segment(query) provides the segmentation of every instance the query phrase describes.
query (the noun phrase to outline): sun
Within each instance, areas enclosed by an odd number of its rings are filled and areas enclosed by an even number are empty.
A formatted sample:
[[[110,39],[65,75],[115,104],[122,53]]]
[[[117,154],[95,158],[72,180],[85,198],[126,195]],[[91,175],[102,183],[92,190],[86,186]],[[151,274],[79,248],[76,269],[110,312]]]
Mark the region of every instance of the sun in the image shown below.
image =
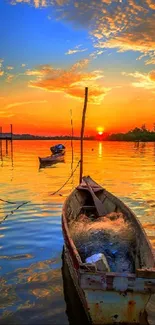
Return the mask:
[[[102,135],[104,131],[104,127],[99,126],[98,128],[97,126],[97,131],[99,135]]]

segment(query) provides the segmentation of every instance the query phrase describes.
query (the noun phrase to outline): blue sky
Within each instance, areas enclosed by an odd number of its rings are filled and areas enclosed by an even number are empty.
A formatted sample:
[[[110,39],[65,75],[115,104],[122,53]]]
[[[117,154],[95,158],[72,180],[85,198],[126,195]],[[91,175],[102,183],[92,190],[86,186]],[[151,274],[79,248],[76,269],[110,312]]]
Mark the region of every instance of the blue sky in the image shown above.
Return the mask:
[[[26,62],[30,68],[35,65],[39,64],[43,64],[46,62],[59,66],[60,64],[65,65],[75,62],[75,58],[71,58],[66,55],[63,56],[63,63],[62,60],[62,55],[65,54],[70,46],[75,47],[77,44],[84,43],[86,48],[92,49],[92,43],[89,38],[88,31],[83,29],[84,28],[73,29],[71,25],[53,18],[49,19],[48,16],[52,15],[53,8],[49,8],[37,9],[33,6],[29,6],[25,3],[19,3],[16,5],[11,5],[7,2],[2,1],[0,4],[1,20],[0,40],[3,45],[1,49],[1,57],[5,59],[5,64],[13,64],[17,66],[21,63]],[[85,56],[82,52],[80,58]]]

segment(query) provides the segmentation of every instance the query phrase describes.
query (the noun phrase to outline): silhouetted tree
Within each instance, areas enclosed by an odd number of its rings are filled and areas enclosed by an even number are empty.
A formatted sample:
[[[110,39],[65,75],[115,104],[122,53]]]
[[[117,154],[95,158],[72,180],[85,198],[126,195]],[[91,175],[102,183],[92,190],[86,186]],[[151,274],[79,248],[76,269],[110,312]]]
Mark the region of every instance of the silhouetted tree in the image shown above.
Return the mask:
[[[141,129],[143,132],[147,131],[146,126],[144,123],[141,127]]]
[[[154,131],[151,131],[147,130],[146,126],[144,123],[141,127],[141,128],[136,127],[132,130],[131,130],[126,133],[111,134],[108,138],[108,140],[117,141],[141,141],[145,142],[150,141],[154,141],[155,143],[155,122],[154,124]]]

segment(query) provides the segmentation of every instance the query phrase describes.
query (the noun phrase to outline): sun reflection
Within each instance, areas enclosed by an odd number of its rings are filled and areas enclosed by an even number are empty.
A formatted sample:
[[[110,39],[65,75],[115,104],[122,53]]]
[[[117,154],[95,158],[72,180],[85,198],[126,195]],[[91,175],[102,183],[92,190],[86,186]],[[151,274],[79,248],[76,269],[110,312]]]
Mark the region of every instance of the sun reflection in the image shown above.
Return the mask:
[[[99,157],[102,157],[102,142],[99,142],[98,150],[99,154]]]

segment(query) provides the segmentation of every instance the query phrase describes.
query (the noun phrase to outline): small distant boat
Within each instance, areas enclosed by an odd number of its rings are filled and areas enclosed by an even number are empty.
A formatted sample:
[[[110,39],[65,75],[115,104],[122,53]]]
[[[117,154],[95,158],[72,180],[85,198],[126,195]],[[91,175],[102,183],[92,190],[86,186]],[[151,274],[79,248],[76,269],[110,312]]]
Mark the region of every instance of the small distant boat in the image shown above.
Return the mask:
[[[38,157],[39,159],[40,165],[50,165],[55,164],[60,162],[64,162],[64,153],[59,153],[57,154],[56,154],[49,156],[41,158],[42,157]]]
[[[62,217],[62,227],[64,239],[64,260],[67,264],[70,275],[82,304],[90,324],[100,325],[121,324],[146,324],[151,325],[155,324],[155,255],[150,243],[145,232],[135,214],[118,198],[97,183],[90,176],[82,177],[83,147],[83,131],[81,131],[81,157],[80,180],[78,185],[67,198],[63,206]],[[86,89],[83,116],[82,130],[84,130],[84,125],[87,96],[87,87]]]
[[[42,166],[50,165],[55,164],[60,162],[64,162],[65,150],[65,146],[61,144],[57,144],[59,145],[56,145],[50,148],[50,149],[52,153],[52,155],[45,157],[38,157],[41,167]]]

